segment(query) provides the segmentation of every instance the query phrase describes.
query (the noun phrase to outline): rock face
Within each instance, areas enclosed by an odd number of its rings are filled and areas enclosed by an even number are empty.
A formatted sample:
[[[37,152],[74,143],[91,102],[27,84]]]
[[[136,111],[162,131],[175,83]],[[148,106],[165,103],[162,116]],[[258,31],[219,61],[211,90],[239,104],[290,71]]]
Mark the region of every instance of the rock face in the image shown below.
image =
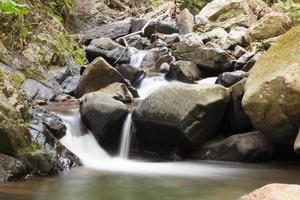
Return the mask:
[[[93,92],[98,90],[111,84],[115,82],[124,82],[124,79],[121,74],[108,63],[101,57],[100,57],[96,59],[86,68],[80,79],[79,84],[76,90],[76,96],[81,97],[83,94]]]
[[[299,78],[300,72],[300,62],[299,58],[300,44],[300,27],[296,27],[278,39],[277,44],[272,46],[267,53],[263,54],[262,56],[251,70],[245,86],[246,91],[243,100],[243,106],[255,127],[279,142],[289,143],[293,142],[298,131],[300,120],[300,104],[299,100],[300,94],[300,82]]]
[[[201,72],[197,65],[195,63],[188,61],[177,61],[172,63],[171,62],[170,68],[167,74],[166,73],[166,77],[172,79],[172,78],[188,83],[193,83],[198,80],[199,80],[201,76]]]
[[[262,133],[256,131],[256,132],[245,133],[232,136],[223,140],[215,142],[210,142],[200,147],[200,149],[194,155],[197,159],[206,160],[220,160],[224,161],[245,162],[250,162],[265,161],[271,159],[274,153],[274,147],[272,142],[267,136]]]
[[[190,150],[193,145],[198,145],[203,143],[216,134],[218,126],[226,110],[229,99],[229,94],[228,90],[221,86],[213,85],[199,85],[177,84],[179,85],[168,86],[161,89],[154,93],[144,100],[141,103],[136,109],[133,114],[134,123],[137,129],[136,135],[139,143],[142,143],[145,149],[150,148],[150,150],[158,152],[162,154],[169,153],[176,148],[181,153]],[[182,96],[186,97],[184,101],[182,101]]]
[[[99,143],[107,150],[111,152],[117,150],[120,139],[120,134],[123,122],[125,119],[128,112],[127,107],[123,103],[112,98],[111,96],[101,92],[96,92],[88,94],[82,97],[82,100],[80,104],[80,111],[81,117],[83,122],[91,131],[95,136]]]
[[[281,13],[272,12],[272,13],[267,14],[255,23],[250,27],[248,32],[249,36],[248,40],[251,41],[256,40],[260,40],[272,38],[280,35],[284,33],[292,27],[293,23],[291,19],[287,14]]]
[[[194,22],[194,16],[190,13],[188,9],[184,9],[184,10],[180,12],[180,13],[177,17],[177,22],[179,29],[179,34],[184,35],[193,32]]]
[[[243,196],[236,200],[253,200],[257,199],[262,200],[282,200],[286,199],[291,200],[295,200],[299,199],[300,193],[300,185],[277,184],[276,184],[270,184],[258,189],[247,195]]]

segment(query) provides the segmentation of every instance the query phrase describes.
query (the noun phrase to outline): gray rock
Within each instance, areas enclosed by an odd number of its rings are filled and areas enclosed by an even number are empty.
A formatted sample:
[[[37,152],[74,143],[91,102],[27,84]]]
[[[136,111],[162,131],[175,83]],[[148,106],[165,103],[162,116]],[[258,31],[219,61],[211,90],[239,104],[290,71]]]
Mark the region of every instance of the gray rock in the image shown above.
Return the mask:
[[[201,72],[197,65],[195,63],[188,61],[177,61],[172,63],[171,62],[170,68],[167,74],[166,75],[167,78],[171,79],[175,79],[188,83],[193,83],[198,80],[199,80],[201,76]]]
[[[161,155],[171,153],[176,147],[179,153],[185,153],[190,150],[193,146],[202,144],[215,135],[219,125],[227,108],[227,104],[229,100],[229,91],[222,86],[202,84],[204,85],[179,84],[177,85],[167,86],[160,89],[143,100],[133,113],[133,119],[135,126],[137,129],[136,136],[142,150],[147,150],[157,152]],[[184,101],[182,101],[182,96],[186,97]]]
[[[121,21],[115,22],[100,26],[97,26],[87,31],[82,32],[80,35],[80,39],[84,42],[84,41],[91,40],[102,37],[106,37],[108,38],[115,39],[122,36],[128,35],[130,31],[131,25],[131,20],[125,20]]]
[[[142,81],[145,76],[145,72],[140,68],[137,68],[127,64],[120,64],[122,65],[118,65],[114,68],[123,75],[123,77],[130,81],[132,84],[136,84],[141,81]]]
[[[117,150],[118,148],[121,130],[123,122],[125,119],[128,112],[127,107],[121,102],[114,99],[109,95],[101,92],[94,92],[86,95],[82,97],[82,100],[80,106],[80,112],[82,119],[83,123],[89,128],[94,135],[98,141],[105,149],[110,151]]]
[[[26,79],[24,83],[23,83],[21,87],[24,92],[25,92],[27,96],[33,100],[45,100],[45,101],[54,99],[56,95],[60,93],[61,92],[57,91],[42,83],[33,79],[29,78],[30,79]]]
[[[86,68],[80,79],[79,84],[75,92],[76,96],[79,97],[86,93],[94,92],[115,82],[119,82],[124,83],[124,79],[122,75],[114,68],[101,57],[100,57],[96,59]]]
[[[247,76],[247,73],[243,71],[239,71],[239,70],[237,71],[229,72],[225,72],[219,75],[219,76],[216,82],[221,85],[225,87],[229,87],[233,85],[243,79]]]
[[[194,15],[191,14],[188,9],[184,9],[178,14],[176,19],[178,27],[179,27],[179,34],[184,35],[190,33],[194,31]]]
[[[203,160],[219,160],[223,161],[246,162],[254,162],[270,160],[273,156],[274,152],[274,146],[271,140],[267,136],[260,132],[257,131],[235,135],[220,141],[210,142],[200,147],[194,155],[195,158]]]
[[[130,61],[131,56],[137,52],[138,51],[134,48],[127,48],[115,42],[109,38],[102,37],[91,41],[91,42],[88,47],[85,48],[86,56],[90,63],[91,62],[96,58],[98,57],[102,57],[105,59],[111,64],[115,63],[117,61],[120,63],[129,63]]]
[[[233,53],[233,54],[235,57],[235,58],[239,59],[241,57],[246,53],[247,53],[247,50],[246,50],[242,47],[238,45],[236,46],[235,47]]]
[[[171,34],[167,34],[155,33],[157,34],[152,34],[151,39],[150,37],[150,42],[152,42],[152,43],[159,39],[160,39],[165,42],[169,45],[173,44],[174,43],[179,41],[179,34],[177,33]]]

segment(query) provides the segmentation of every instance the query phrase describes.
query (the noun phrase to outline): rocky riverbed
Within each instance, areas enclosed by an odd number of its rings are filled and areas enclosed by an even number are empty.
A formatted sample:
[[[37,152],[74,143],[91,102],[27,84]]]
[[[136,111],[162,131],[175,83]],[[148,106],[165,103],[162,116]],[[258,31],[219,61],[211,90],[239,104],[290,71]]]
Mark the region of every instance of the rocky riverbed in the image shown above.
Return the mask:
[[[143,10],[140,15],[122,17],[118,19],[111,18],[109,14],[100,15],[99,10],[91,10],[91,6],[96,8],[104,4],[94,1],[82,1],[75,6],[76,15],[73,29],[76,33],[76,38],[46,39],[45,34],[40,34],[22,51],[15,51],[0,43],[0,179],[4,181],[39,175],[48,175],[64,171],[81,164],[79,158],[58,141],[66,135],[67,127],[59,116],[43,107],[48,104],[78,105],[82,121],[103,148],[112,155],[118,154],[123,124],[128,114],[132,112],[132,126],[130,130],[132,137],[129,154],[130,158],[140,158],[157,161],[212,160],[238,162],[264,162],[274,160],[299,160],[300,138],[299,128],[300,114],[300,84],[299,80],[300,68],[300,28],[283,3],[274,3],[257,0],[215,0],[202,2],[201,7],[194,16],[188,8],[180,9],[172,2],[167,2],[152,10]],[[291,189],[297,193],[299,188],[291,186],[272,185],[257,191],[258,195],[273,189],[283,193]],[[82,46],[86,58],[82,58],[77,54],[80,50],[76,41]],[[120,6],[127,11],[127,4],[115,4]],[[240,199],[252,199],[251,194]],[[69,45],[73,49],[70,54]]]

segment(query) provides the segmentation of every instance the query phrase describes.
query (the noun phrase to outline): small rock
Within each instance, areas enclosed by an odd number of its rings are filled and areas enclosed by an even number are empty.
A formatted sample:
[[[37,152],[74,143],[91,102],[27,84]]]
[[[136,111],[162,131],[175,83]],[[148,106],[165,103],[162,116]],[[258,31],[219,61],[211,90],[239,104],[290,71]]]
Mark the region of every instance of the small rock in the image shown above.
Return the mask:
[[[225,72],[219,75],[218,79],[217,79],[216,83],[221,85],[225,87],[229,87],[233,85],[241,80],[247,76],[246,72],[237,70],[239,71],[227,72]]]
[[[194,63],[190,61],[178,61],[171,63],[169,72],[166,75],[167,78],[171,79],[175,79],[188,83],[193,83],[198,80],[199,80],[201,76],[201,72],[197,65]]]
[[[294,142],[294,151],[299,154],[300,152],[300,131],[299,129],[298,134]]]
[[[242,47],[238,45],[236,46],[235,47],[233,53],[233,54],[235,57],[235,58],[239,59],[241,57],[246,53],[247,53],[247,50],[246,50]]]
[[[122,74],[125,79],[129,80],[132,84],[136,84],[143,80],[144,76],[145,78],[145,73],[141,68],[137,68],[127,64],[116,65],[115,69]]]
[[[261,56],[262,54],[259,52],[257,53],[243,66],[241,70],[247,72],[249,72],[251,69],[255,64]]]
[[[246,53],[237,60],[234,66],[234,69],[237,70],[241,70],[244,65],[255,56],[256,52],[248,52]]]

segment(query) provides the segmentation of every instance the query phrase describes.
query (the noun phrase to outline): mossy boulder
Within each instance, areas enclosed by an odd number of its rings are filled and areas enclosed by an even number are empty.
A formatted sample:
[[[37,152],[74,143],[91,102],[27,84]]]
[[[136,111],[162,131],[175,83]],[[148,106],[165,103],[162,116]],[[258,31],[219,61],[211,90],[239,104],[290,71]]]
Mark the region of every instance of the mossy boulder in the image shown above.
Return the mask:
[[[254,126],[274,139],[279,142],[290,143],[295,139],[300,123],[300,39],[300,25],[292,29],[278,39],[277,43],[270,48],[258,61],[252,69],[246,83],[245,88],[246,91],[243,100],[243,107],[250,118]]]

